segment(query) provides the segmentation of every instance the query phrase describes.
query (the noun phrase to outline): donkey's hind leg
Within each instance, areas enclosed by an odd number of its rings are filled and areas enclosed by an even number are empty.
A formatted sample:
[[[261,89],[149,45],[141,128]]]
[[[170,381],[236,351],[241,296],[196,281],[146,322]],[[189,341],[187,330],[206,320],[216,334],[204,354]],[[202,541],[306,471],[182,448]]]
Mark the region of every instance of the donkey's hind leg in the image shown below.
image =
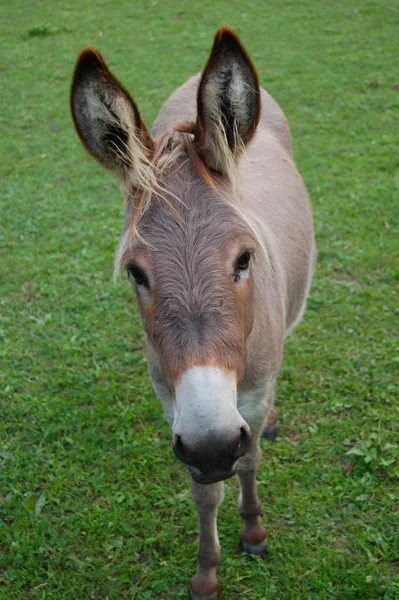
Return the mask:
[[[277,413],[274,407],[274,391],[269,400],[269,409],[266,416],[265,426],[261,436],[269,441],[274,441],[278,434],[278,423],[277,425],[278,417]]]
[[[274,441],[278,434],[278,426],[277,422],[278,418],[277,413],[274,408],[269,410],[268,414],[266,418],[266,423],[264,429],[261,436],[269,441]]]
[[[249,554],[255,554],[263,557],[267,553],[266,530],[260,525],[261,505],[257,493],[256,475],[260,460],[261,455],[261,451],[259,443],[259,437],[254,442],[246,460],[245,470],[238,471],[241,491],[240,490],[239,508],[243,523],[241,534],[241,546],[242,550]]]
[[[223,498],[224,492],[224,486],[223,482],[219,482],[206,485],[202,485],[192,481],[191,486],[192,496],[197,508],[199,520],[199,535],[198,568],[197,573],[192,577],[191,581],[190,600],[212,600],[216,598],[218,583],[216,574],[217,568],[220,562],[220,556],[221,552],[217,532],[217,513],[218,507]]]

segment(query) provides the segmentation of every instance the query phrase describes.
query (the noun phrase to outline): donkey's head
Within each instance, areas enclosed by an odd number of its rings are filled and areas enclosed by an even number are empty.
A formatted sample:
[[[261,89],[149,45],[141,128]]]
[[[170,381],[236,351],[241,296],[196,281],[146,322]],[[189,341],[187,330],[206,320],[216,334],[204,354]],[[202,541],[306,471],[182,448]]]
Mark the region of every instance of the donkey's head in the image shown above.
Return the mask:
[[[206,483],[232,476],[237,461],[251,448],[251,429],[237,410],[237,388],[244,375],[246,363],[246,343],[253,326],[254,311],[255,265],[261,250],[256,232],[239,199],[236,168],[238,157],[254,134],[260,116],[260,92],[256,73],[245,51],[232,31],[225,27],[217,31],[212,52],[198,84],[196,122],[174,124],[174,129],[165,131],[158,139],[152,139],[132,98],[110,72],[98,52],[91,48],[84,50],[78,60],[72,85],[71,106],[77,132],[88,150],[97,160],[118,173],[126,198],[126,222],[115,261],[126,269],[136,294],[146,335],[149,363],[154,383],[160,395],[170,398],[169,416],[173,431],[173,447],[178,458],[189,465],[193,477],[200,482]]]

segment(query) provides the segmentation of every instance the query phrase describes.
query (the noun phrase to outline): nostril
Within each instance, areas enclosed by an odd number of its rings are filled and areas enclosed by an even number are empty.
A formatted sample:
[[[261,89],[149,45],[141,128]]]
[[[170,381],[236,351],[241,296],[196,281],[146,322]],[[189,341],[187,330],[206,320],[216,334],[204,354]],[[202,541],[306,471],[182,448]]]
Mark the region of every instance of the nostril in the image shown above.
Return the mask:
[[[248,430],[244,427],[242,426],[240,429],[240,443],[243,444],[249,443],[247,442],[250,441],[250,434]]]
[[[240,435],[235,453],[237,457],[241,457],[242,456],[248,451],[251,444],[251,437],[250,433],[246,427],[242,426],[241,428],[240,426]]]
[[[180,460],[184,462],[185,460],[185,453],[186,455],[185,447],[183,443],[182,438],[180,434],[174,434],[173,439],[172,445],[176,456]]]

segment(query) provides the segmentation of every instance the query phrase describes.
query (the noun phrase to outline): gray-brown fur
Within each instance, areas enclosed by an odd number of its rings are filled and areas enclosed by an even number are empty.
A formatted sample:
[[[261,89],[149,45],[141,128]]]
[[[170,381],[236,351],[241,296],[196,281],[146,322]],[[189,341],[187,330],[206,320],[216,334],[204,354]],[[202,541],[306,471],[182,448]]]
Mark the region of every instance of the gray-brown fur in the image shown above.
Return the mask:
[[[254,138],[239,162],[240,186],[244,205],[255,215],[272,263],[270,269],[263,260],[261,252],[255,255],[253,266],[254,288],[254,321],[251,333],[246,342],[246,354],[245,375],[240,385],[246,390],[262,385],[262,380],[276,377],[280,366],[284,337],[300,316],[306,300],[315,258],[311,213],[305,188],[292,160],[289,129],[282,111],[266,91],[262,89],[262,116]],[[192,353],[198,341],[202,350],[204,340],[215,340],[231,349],[231,340],[222,334],[225,318],[232,331],[236,312],[233,300],[229,299],[229,287],[220,275],[220,255],[229,237],[251,234],[229,203],[223,203],[223,194],[218,194],[207,186],[197,174],[187,155],[183,154],[179,158],[183,167],[175,166],[174,182],[166,176],[169,185],[175,195],[183,201],[183,206],[170,199],[182,214],[181,222],[164,205],[155,204],[139,223],[139,231],[155,245],[155,250],[148,250],[159,276],[157,280],[165,291],[160,294],[163,299],[166,295],[173,305],[161,318],[160,327],[165,334],[168,318],[171,333],[177,342],[179,361],[184,364],[188,347]],[[174,93],[162,108],[153,128],[154,138],[170,133],[174,139],[187,134],[172,133],[179,122],[195,118],[195,99],[199,76],[192,78]],[[235,343],[234,352],[243,345]]]

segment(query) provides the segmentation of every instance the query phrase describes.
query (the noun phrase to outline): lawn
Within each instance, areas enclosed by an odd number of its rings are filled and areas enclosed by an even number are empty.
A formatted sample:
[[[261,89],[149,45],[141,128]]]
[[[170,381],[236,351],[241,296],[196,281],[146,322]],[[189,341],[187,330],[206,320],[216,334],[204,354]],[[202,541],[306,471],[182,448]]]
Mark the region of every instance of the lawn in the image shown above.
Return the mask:
[[[250,563],[236,551],[240,526],[236,505],[237,481],[229,480],[218,520],[222,552],[220,596],[221,600],[393,600],[399,597],[399,425],[397,356],[394,342],[397,313],[399,190],[399,6],[397,0],[332,1],[290,0],[211,2],[145,2],[69,0],[65,3],[33,0],[8,4],[1,25],[2,65],[2,182],[0,232],[0,598],[69,600],[186,599],[189,579],[196,569],[197,521],[187,478],[173,456],[169,431],[147,375],[140,321],[126,278],[112,282],[113,255],[123,223],[123,203],[115,180],[86,155],[73,130],[67,100],[75,58],[84,45],[96,45],[116,74],[132,92],[148,125],[170,92],[205,63],[215,29],[225,22],[236,29],[257,67],[261,82],[281,104],[291,124],[296,161],[307,185],[313,204],[319,259],[306,316],[287,341],[277,400],[280,417],[280,437],[272,444],[263,442],[264,458],[258,479],[264,521],[269,533],[270,556]]]

